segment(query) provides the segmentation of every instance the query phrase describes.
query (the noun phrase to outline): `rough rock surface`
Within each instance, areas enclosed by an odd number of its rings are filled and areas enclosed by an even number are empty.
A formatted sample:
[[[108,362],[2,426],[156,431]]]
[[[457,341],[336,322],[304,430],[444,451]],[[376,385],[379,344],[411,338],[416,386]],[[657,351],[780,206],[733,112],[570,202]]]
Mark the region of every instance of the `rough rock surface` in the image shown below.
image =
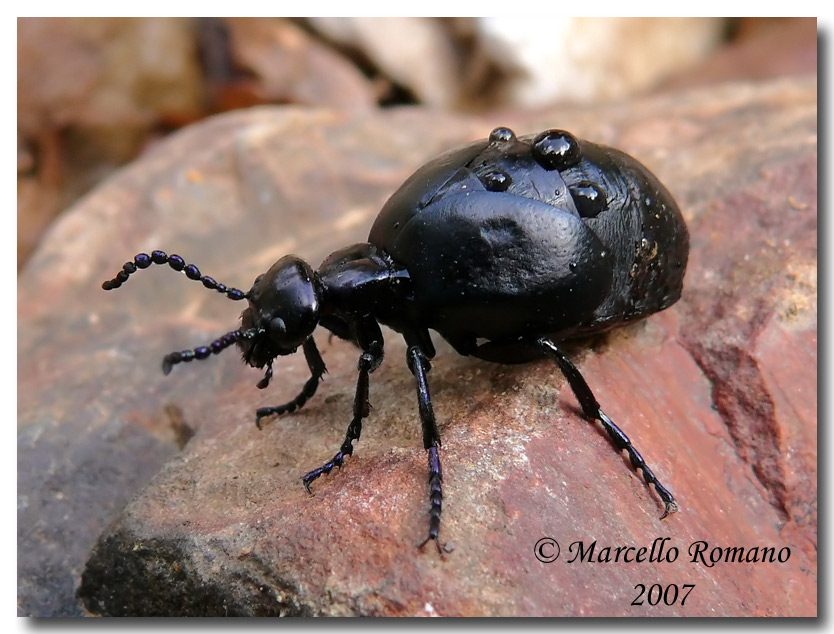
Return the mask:
[[[287,108],[265,108],[218,117],[183,131],[104,184],[64,216],[19,278],[18,613],[79,614],[82,606],[96,614],[139,614],[795,616],[816,614],[816,155],[816,82],[809,80],[737,85],[646,100],[624,107],[562,109],[491,119],[461,118],[413,109],[351,115]],[[279,360],[272,388],[256,390],[260,374],[242,365],[234,352],[160,374],[161,355],[205,343],[234,326],[240,307],[161,267],[139,273],[120,290],[105,295],[98,285],[137,252],[160,248],[181,254],[218,280],[244,289],[277,258],[292,251],[316,264],[335,248],[363,239],[382,202],[418,164],[450,146],[486,135],[498,123],[525,133],[556,126],[622,148],[649,165],[677,197],[691,229],[692,251],[682,301],[659,316],[569,349],[607,412],[623,428],[681,504],[681,512],[661,521],[661,504],[580,410],[556,367],[547,362],[508,367],[460,357],[442,342],[429,377],[442,436],[445,495],[441,538],[451,552],[417,551],[427,525],[426,467],[412,378],[404,363],[404,344],[388,331],[385,362],[371,378],[371,414],[347,467],[315,482],[310,498],[299,477],[332,455],[344,436],[355,386],[357,353],[348,343],[317,337],[329,370],[317,396],[301,411],[256,430],[253,410],[291,398],[308,374],[301,354]],[[570,544],[639,547],[663,537],[680,552],[675,562],[568,563]],[[687,549],[699,540],[718,547],[791,549],[785,563],[692,563]],[[684,605],[633,605],[640,584],[695,584]],[[534,545],[545,536],[558,540],[563,554],[549,565],[534,558]]]

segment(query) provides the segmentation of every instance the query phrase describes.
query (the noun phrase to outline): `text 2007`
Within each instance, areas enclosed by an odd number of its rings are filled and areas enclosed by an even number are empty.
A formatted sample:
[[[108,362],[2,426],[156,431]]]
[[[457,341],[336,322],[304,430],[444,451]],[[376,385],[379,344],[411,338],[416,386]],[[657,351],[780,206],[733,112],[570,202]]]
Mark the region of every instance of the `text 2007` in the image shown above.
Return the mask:
[[[683,606],[689,594],[694,588],[694,584],[686,584],[682,585],[680,591],[676,584],[670,584],[664,587],[659,584],[653,584],[647,589],[644,584],[638,584],[633,588],[640,591],[636,598],[633,600],[631,605],[643,605],[643,601],[644,594],[649,605],[655,606],[661,603],[670,606],[677,604],[680,598],[679,605]]]

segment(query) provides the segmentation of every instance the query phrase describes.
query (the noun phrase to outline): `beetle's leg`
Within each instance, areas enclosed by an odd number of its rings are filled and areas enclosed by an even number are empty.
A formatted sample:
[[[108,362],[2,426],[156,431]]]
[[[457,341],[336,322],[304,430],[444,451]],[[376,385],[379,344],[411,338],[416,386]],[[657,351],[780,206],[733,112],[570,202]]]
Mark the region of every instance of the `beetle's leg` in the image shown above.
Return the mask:
[[[430,369],[429,360],[418,345],[409,345],[407,352],[407,363],[416,380],[419,410],[422,426],[424,447],[427,451],[428,459],[428,479],[430,495],[429,526],[429,531],[425,540],[418,545],[420,549],[430,541],[434,541],[438,551],[442,553],[438,538],[440,526],[440,520],[442,508],[442,472],[439,453],[441,443],[432,406],[427,379],[427,374]]]
[[[304,355],[311,373],[311,378],[306,382],[301,391],[295,398],[288,402],[277,406],[263,407],[256,410],[256,426],[261,430],[263,418],[271,415],[292,412],[302,407],[315,393],[323,375],[327,370],[312,336],[303,343]],[[270,363],[264,378],[258,385],[259,389],[266,387],[272,375]]]
[[[642,470],[643,478],[648,485],[653,485],[666,507],[661,519],[678,510],[678,506],[672,494],[662,485],[628,438],[601,409],[591,390],[577,368],[563,352],[551,341],[545,338],[541,338],[536,341],[537,346],[553,357],[579,402],[584,413],[588,417],[600,421],[607,434],[619,451],[626,450],[633,468]]]
[[[273,363],[271,360],[267,365],[267,367],[264,376],[261,380],[257,385],[258,389],[264,389],[269,386],[273,376]]]
[[[339,317],[331,315],[321,316],[319,323],[321,326],[331,332],[331,339],[334,336],[352,343],[357,346],[354,336],[348,323]]]
[[[369,375],[381,364],[383,357],[383,341],[381,332],[377,323],[369,319],[364,322],[354,329],[355,338],[362,345],[363,351],[359,358],[358,367],[359,373],[353,407],[353,417],[348,427],[344,441],[340,449],[330,460],[320,467],[309,472],[302,478],[306,490],[311,493],[310,484],[323,474],[329,474],[335,466],[341,468],[346,456],[353,455],[353,442],[359,439],[362,431],[362,420],[368,416],[370,408],[369,399]]]

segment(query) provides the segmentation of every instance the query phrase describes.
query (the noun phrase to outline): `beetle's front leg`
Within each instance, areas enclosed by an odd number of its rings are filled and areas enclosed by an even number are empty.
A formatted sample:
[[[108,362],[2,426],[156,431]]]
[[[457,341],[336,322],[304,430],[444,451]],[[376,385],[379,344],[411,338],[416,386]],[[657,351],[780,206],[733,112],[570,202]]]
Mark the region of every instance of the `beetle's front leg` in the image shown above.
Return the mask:
[[[429,531],[425,540],[418,545],[420,549],[430,541],[434,541],[438,550],[442,555],[442,550],[438,539],[442,506],[442,472],[439,453],[441,443],[432,406],[427,379],[427,374],[430,369],[430,365],[427,357],[418,345],[409,345],[407,352],[407,364],[416,379],[419,411],[422,425],[424,447],[427,451],[428,459],[428,479],[430,495],[429,526]]]
[[[323,474],[329,474],[335,466],[341,468],[346,456],[353,455],[353,442],[359,439],[362,431],[362,420],[368,416],[370,408],[369,399],[369,376],[382,362],[384,352],[382,335],[377,323],[369,319],[357,325],[354,329],[355,339],[361,346],[363,350],[358,363],[358,377],[353,407],[353,417],[348,427],[343,444],[333,458],[320,467],[309,472],[302,479],[306,490],[311,493],[310,484]]]
[[[318,385],[326,371],[326,367],[312,336],[303,343],[303,351],[312,377],[306,382],[301,391],[295,398],[288,402],[277,406],[263,407],[256,410],[256,425],[258,429],[262,428],[261,420],[265,417],[277,414],[290,413],[302,407],[316,392]],[[272,376],[272,367],[270,362],[266,375],[258,385],[260,389],[266,388]]]
[[[566,355],[551,341],[545,338],[541,338],[536,341],[537,346],[555,360],[559,368],[568,381],[571,388],[578,400],[585,415],[590,418],[599,420],[611,440],[619,451],[626,450],[633,468],[642,470],[643,478],[647,485],[653,485],[664,504],[665,509],[661,519],[678,510],[678,506],[673,496],[660,482],[626,435],[601,409],[599,404],[579,371]]]

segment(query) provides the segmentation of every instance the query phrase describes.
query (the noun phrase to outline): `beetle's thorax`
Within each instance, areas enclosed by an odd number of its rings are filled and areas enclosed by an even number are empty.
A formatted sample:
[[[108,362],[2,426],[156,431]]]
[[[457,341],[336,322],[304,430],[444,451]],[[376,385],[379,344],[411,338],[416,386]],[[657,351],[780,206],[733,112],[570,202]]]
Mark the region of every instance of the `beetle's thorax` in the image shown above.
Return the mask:
[[[368,243],[358,243],[336,251],[326,258],[318,269],[317,274],[322,292],[322,315],[334,315],[347,321],[359,316],[370,315],[385,324],[393,318],[401,318],[407,314],[410,294],[410,283],[408,272],[402,267],[395,264],[385,253]]]

